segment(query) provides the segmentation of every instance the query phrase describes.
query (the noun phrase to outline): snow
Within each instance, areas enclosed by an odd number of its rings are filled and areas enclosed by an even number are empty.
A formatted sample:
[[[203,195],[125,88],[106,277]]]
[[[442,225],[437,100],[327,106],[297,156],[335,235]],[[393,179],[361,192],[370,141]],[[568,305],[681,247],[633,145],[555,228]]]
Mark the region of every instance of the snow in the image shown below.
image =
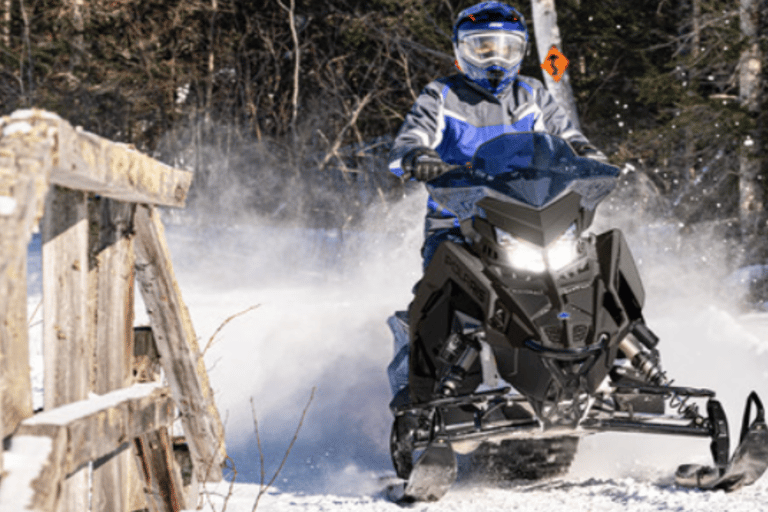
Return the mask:
[[[608,512],[629,510],[633,512],[658,511],[683,512],[748,512],[768,510],[768,506],[765,502],[766,488],[759,483],[738,493],[706,492],[681,489],[667,484],[650,483],[634,478],[578,478],[568,477],[541,482],[516,482],[491,486],[476,482],[461,482],[455,485],[448,494],[437,503],[419,503],[406,508],[415,511],[438,511],[539,512],[543,510],[585,512]],[[262,496],[257,510],[278,511],[389,512],[402,511],[403,507],[398,506],[379,494],[352,497],[335,495],[300,495],[277,492],[268,492]],[[229,485],[222,484],[208,489],[211,495],[207,510],[222,510],[225,500],[229,511],[251,511],[259,488],[254,485],[236,485],[228,501],[224,498],[229,494]]]
[[[0,196],[0,216],[9,216],[13,214],[16,210],[17,202],[15,198],[8,196]]]
[[[102,395],[91,393],[88,399],[67,404],[48,411],[41,412],[24,421],[25,425],[33,426],[38,425],[52,425],[63,426],[80,419],[118,405],[123,402],[148,396],[156,390],[162,389],[164,385],[158,381],[150,383],[137,383],[130,387],[121,389]]]
[[[31,484],[39,475],[49,457],[53,444],[52,440],[47,437],[25,436],[13,436],[11,446],[3,454],[3,468],[5,472],[0,490],[0,502],[7,506],[7,510],[21,511],[26,510],[33,496],[33,490]]]
[[[408,306],[411,287],[420,277],[419,251],[425,196],[417,192],[399,203],[373,213],[361,230],[342,233],[269,227],[257,219],[246,225],[167,225],[167,234],[178,280],[203,348],[226,319],[257,304],[256,308],[229,321],[214,338],[204,356],[226,431],[228,452],[236,467],[235,483],[206,484],[199,509],[208,512],[251,512],[261,488],[258,483],[275,475],[300,422],[302,427],[273,485],[260,496],[258,510],[364,512],[402,510],[385,498],[384,488],[393,476],[387,443],[391,419],[387,405],[390,398],[385,369],[392,355],[392,340],[384,320],[395,310]],[[733,289],[723,285],[725,255],[710,236],[679,241],[676,227],[652,224],[628,209],[626,216],[614,210],[601,213],[595,231],[616,225],[623,228],[640,266],[647,294],[645,315],[650,327],[660,336],[663,365],[678,384],[716,389],[731,421],[731,432],[738,432],[745,399],[752,388],[768,398],[768,314],[741,315],[732,305]],[[419,511],[539,511],[543,510],[719,512],[768,510],[768,477],[732,494],[681,489],[672,484],[674,471],[680,463],[709,463],[709,440],[626,434],[600,434],[584,438],[571,470],[564,477],[540,482],[519,481],[492,485],[462,471],[451,491],[437,503],[419,503],[410,508]],[[30,282],[39,282],[38,267],[30,260]],[[264,463],[262,471],[255,432],[257,423]],[[147,321],[137,296],[137,323]],[[33,366],[40,352],[32,346]],[[39,300],[30,297],[30,314]],[[315,395],[302,418],[313,388]]]
[[[8,124],[4,127],[2,133],[3,137],[9,137],[15,134],[26,134],[32,132],[32,125],[25,121],[19,121]]]

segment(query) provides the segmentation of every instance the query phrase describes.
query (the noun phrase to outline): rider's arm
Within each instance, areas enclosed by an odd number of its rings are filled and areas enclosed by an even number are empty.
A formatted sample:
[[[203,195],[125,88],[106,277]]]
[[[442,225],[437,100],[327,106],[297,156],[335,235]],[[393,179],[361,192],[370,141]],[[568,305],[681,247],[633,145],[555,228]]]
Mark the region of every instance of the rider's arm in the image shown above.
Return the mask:
[[[578,155],[593,157],[600,159],[605,159],[605,156],[594,146],[589,141],[583,133],[575,127],[569,118],[565,109],[561,107],[554,97],[540,81],[528,78],[526,81],[532,88],[534,93],[534,98],[542,113],[542,119],[545,127],[548,132],[561,137],[568,141],[574,149]]]
[[[402,168],[402,158],[410,151],[417,148],[433,148],[438,137],[438,130],[442,129],[439,125],[442,107],[442,95],[436,81],[425,87],[414,104],[411,110],[407,115],[395,139],[389,158],[389,170],[398,176],[402,176],[404,172]]]

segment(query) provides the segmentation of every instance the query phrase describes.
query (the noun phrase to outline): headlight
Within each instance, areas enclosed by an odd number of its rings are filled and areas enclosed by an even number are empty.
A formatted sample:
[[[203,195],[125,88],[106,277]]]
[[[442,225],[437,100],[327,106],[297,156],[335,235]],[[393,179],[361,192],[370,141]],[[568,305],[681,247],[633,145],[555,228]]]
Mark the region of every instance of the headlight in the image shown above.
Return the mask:
[[[578,258],[578,239],[575,225],[572,225],[565,233],[545,248],[524,241],[496,228],[497,242],[506,252],[510,265],[521,270],[537,273],[541,273],[548,269],[557,271],[563,268]]]

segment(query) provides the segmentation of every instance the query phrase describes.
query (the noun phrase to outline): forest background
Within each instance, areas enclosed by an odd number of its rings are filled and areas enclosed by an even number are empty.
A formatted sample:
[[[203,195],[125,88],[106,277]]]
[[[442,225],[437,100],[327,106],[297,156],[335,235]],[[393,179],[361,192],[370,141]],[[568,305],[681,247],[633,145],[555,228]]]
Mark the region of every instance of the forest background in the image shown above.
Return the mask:
[[[371,203],[392,204],[408,190],[387,171],[386,158],[394,135],[422,87],[435,78],[455,73],[450,34],[455,14],[476,2],[461,0],[37,0],[0,0],[0,115],[22,108],[44,108],[91,132],[133,145],[170,165],[195,171],[191,208],[207,218],[259,215],[276,223],[302,222],[316,228],[353,229]],[[706,222],[732,244],[734,268],[753,266],[752,302],[768,302],[768,115],[767,110],[768,0],[558,0],[556,7],[563,54],[571,61],[568,71],[582,129],[591,141],[625,169],[623,186],[634,195],[633,207],[670,222],[684,231]],[[543,79],[532,17],[532,2],[512,2],[526,17],[532,39],[521,73]]]

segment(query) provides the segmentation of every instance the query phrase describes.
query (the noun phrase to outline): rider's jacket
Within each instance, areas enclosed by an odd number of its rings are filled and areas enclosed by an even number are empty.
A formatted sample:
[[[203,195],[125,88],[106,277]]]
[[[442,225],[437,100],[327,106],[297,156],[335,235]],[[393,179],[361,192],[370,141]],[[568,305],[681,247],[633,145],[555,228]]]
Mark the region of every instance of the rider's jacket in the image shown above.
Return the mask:
[[[557,135],[569,141],[577,152],[589,142],[585,136],[573,126],[566,113],[540,81],[532,78],[520,76],[506,89],[497,96],[478,86],[461,74],[435,80],[426,86],[407,115],[395,139],[389,161],[389,168],[395,175],[402,176],[401,160],[405,153],[416,146],[434,148],[444,161],[451,164],[467,164],[481,144],[504,133],[532,131],[543,131]],[[438,207],[437,203],[430,197],[428,201],[425,233],[428,237],[437,230],[459,226],[455,218],[448,212]]]

